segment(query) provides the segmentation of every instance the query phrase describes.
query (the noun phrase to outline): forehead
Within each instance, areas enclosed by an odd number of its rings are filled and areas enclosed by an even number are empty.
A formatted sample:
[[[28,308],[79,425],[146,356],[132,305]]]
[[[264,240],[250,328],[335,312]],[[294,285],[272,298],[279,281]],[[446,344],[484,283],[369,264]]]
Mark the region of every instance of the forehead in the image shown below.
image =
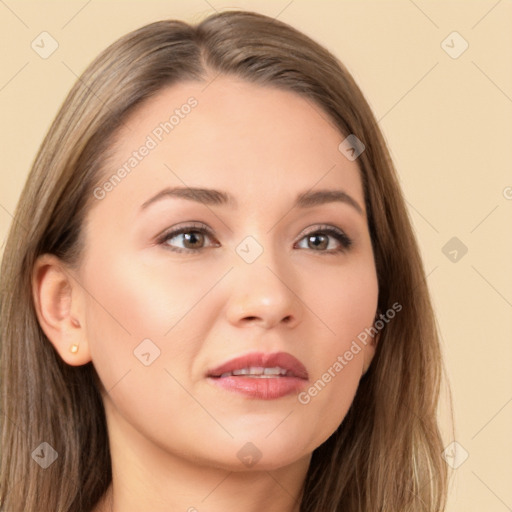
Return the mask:
[[[345,137],[334,125],[325,112],[315,103],[297,93],[251,83],[235,78],[220,76],[210,82],[183,82],[164,89],[136,109],[123,124],[117,135],[104,180],[124,167],[123,179],[108,196],[120,198],[120,189],[125,201],[136,196],[140,204],[152,193],[165,186],[202,186],[226,191],[239,200],[235,202],[242,206],[251,200],[262,199],[293,200],[299,192],[317,188],[343,188],[365,208],[359,167],[355,161],[350,161],[338,148]]]

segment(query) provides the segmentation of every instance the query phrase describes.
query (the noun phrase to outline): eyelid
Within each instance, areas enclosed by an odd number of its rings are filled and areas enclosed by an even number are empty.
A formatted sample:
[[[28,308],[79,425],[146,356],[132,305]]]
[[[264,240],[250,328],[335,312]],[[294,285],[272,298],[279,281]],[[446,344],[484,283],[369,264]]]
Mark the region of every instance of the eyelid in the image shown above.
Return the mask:
[[[182,230],[189,230],[191,231],[195,229],[200,230],[204,230],[209,234],[213,234],[209,226],[199,221],[190,221],[184,223],[181,225],[179,224],[166,229],[159,235],[156,238],[160,240],[171,234],[176,234],[176,232],[180,232]]]
[[[335,232],[341,235],[343,235],[347,236],[343,230],[334,226],[325,224],[320,224],[322,225],[316,225],[308,227],[300,236],[300,238],[302,238],[307,235],[319,232]]]

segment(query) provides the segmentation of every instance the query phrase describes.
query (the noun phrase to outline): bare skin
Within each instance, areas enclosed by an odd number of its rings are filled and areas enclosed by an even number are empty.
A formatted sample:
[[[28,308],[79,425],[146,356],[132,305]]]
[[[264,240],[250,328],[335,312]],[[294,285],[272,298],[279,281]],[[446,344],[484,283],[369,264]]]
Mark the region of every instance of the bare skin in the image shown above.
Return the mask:
[[[245,511],[296,512],[312,452],[338,428],[352,402],[362,374],[370,364],[375,351],[375,340],[366,345],[305,405],[298,400],[298,391],[273,399],[255,398],[219,387],[207,376],[209,370],[232,358],[252,352],[287,352],[302,362],[309,373],[301,391],[308,390],[348,350],[357,335],[372,324],[377,309],[378,285],[359,169],[337,149],[344,136],[329,123],[320,109],[296,94],[220,76],[209,85],[193,82],[179,84],[164,90],[131,115],[120,132],[103,180],[108,180],[151,136],[158,144],[118,183],[94,203],[85,220],[85,249],[79,269],[70,269],[53,256],[41,256],[35,268],[34,286],[39,322],[63,359],[72,366],[92,361],[107,392],[103,393],[112,455],[113,484],[93,512]],[[204,204],[187,199],[165,196],[142,208],[143,204],[167,187],[197,187],[221,190],[235,197],[237,205]],[[320,190],[343,190],[359,208],[348,201],[327,202],[303,209],[293,205],[297,194]],[[158,141],[153,131],[192,96],[198,104]],[[143,340],[150,340],[143,353],[160,354],[147,366],[134,354]],[[352,242],[348,248],[324,228],[328,226],[342,231]],[[192,225],[192,237],[179,234],[162,239],[171,229]],[[250,466],[243,459],[244,451],[255,445],[257,462]],[[197,234],[198,223],[207,227],[211,233]],[[262,251],[250,264],[243,256]],[[78,352],[69,352],[71,343],[79,344]]]

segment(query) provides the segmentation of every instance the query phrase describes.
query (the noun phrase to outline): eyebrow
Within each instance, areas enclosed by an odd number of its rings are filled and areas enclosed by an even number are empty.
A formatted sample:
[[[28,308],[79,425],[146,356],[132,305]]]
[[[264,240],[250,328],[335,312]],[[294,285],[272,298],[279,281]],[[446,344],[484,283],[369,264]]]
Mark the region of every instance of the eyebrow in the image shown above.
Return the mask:
[[[167,198],[178,198],[185,199],[201,203],[206,205],[219,206],[228,206],[232,208],[238,208],[238,203],[235,197],[226,192],[213,189],[189,187],[175,187],[164,189],[143,203],[140,209],[144,210],[154,203]],[[343,190],[332,190],[327,189],[323,190],[309,191],[301,193],[297,196],[293,206],[303,209],[317,206],[328,203],[339,202],[352,206],[359,214],[364,216],[364,212],[359,203]]]

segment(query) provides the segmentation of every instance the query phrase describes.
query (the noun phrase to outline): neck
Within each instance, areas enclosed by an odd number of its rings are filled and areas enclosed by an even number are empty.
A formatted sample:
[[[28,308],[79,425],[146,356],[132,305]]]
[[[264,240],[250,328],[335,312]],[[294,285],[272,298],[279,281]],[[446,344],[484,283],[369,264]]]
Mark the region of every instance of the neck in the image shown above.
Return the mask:
[[[268,471],[233,472],[202,467],[179,469],[177,462],[165,478],[163,475],[150,475],[142,468],[140,473],[124,474],[116,469],[113,473],[113,482],[95,512],[133,512],[143,510],[158,512],[180,511],[187,512],[228,512],[235,511],[254,512],[264,510],[268,512],[300,512],[301,489],[310,459],[291,466]]]

